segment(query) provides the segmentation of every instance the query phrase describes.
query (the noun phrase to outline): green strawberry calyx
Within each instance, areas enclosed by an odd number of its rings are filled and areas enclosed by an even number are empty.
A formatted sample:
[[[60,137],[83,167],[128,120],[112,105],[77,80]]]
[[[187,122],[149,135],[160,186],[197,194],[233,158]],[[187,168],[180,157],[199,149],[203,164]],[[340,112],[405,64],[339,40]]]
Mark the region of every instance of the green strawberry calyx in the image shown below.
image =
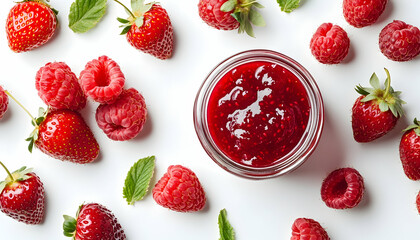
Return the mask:
[[[255,38],[252,25],[259,26],[265,26],[266,24],[264,19],[260,13],[258,12],[257,8],[265,8],[255,0],[228,0],[222,5],[220,10],[224,12],[232,12],[231,16],[237,20],[240,24],[238,31],[240,33],[246,32],[250,36]]]
[[[38,113],[38,117],[34,118],[30,112],[11,94],[6,90],[5,89],[5,93],[13,100],[30,116],[32,125],[35,127],[28,138],[24,140],[29,141],[28,150],[32,153],[33,148],[34,144],[38,138],[40,124],[43,122],[49,111],[48,107],[46,111],[44,108],[40,107]]]
[[[118,21],[124,25],[119,26],[123,28],[121,35],[125,34],[131,29],[132,25],[136,25],[140,29],[143,25],[144,21],[144,14],[150,10],[156,2],[151,2],[146,4],[145,5],[144,0],[131,0],[131,6],[132,10],[131,10],[118,0],[113,0],[123,6],[126,11],[129,15],[130,16],[126,19],[122,18],[117,18]]]
[[[420,137],[420,121],[419,121],[415,118],[413,122],[414,123],[408,126],[408,127],[403,130],[403,132],[408,132],[406,131],[415,130],[413,131],[417,134],[416,135]]]
[[[76,214],[76,218],[67,215],[63,215],[64,220],[63,225],[63,234],[67,237],[71,237],[74,239],[75,239],[77,223],[77,220],[79,216],[80,211],[84,204],[83,204],[79,206],[79,207]]]
[[[356,86],[355,90],[361,95],[366,96],[360,102],[365,102],[374,101],[378,104],[379,108],[382,112],[391,111],[396,118],[400,117],[404,115],[404,111],[402,107],[405,103],[400,97],[401,91],[395,91],[391,86],[391,80],[389,72],[385,67],[384,69],[386,73],[387,77],[385,81],[385,87],[381,87],[379,79],[375,73],[372,74],[370,81],[371,88],[363,87],[360,85]]]
[[[0,182],[0,193],[2,192],[5,187],[13,184],[14,183],[23,181],[28,179],[32,177],[31,176],[27,174],[32,173],[33,169],[31,168],[26,168],[26,166],[23,167],[11,173],[4,164],[0,161],[0,164],[4,169],[7,173],[8,175],[5,180]]]
[[[29,2],[36,2],[44,5],[48,7],[53,11],[55,15],[58,15],[59,12],[56,9],[52,8],[49,4],[49,0],[23,0],[19,2],[22,2],[20,3]]]

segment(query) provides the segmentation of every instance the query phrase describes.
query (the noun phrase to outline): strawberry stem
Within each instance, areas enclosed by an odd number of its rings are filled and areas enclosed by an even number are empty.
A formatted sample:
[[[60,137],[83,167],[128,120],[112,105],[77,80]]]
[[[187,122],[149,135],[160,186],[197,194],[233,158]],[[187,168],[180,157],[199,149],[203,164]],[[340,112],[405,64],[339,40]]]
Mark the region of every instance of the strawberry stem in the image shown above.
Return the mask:
[[[15,180],[13,176],[4,164],[0,161],[0,165],[4,168],[7,173],[9,177],[12,181],[13,183]]]
[[[130,9],[127,8],[124,4],[117,0],[113,0],[118,3],[125,8],[125,9],[131,16],[132,17],[135,19],[136,18]]]
[[[391,84],[391,80],[389,71],[385,68],[384,69],[387,75],[387,79],[388,79],[384,95],[383,94],[383,99],[387,99],[386,98],[389,93]]]
[[[25,107],[15,98],[6,90],[5,89],[5,93],[17,103],[31,118],[34,125],[37,126],[38,126],[38,125],[35,119]]]

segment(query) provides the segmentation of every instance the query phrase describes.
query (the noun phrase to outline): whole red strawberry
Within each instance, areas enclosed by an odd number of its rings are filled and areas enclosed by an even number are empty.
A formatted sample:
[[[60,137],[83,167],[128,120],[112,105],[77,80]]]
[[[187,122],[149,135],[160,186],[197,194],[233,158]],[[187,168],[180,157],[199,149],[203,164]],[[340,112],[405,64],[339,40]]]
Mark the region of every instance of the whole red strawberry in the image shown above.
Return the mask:
[[[198,211],[204,208],[206,201],[205,193],[199,181],[194,172],[187,168],[180,165],[173,165],[168,167],[167,171],[162,178],[158,181],[153,190],[153,198],[159,205],[172,210],[180,212],[191,212]]]
[[[76,76],[65,62],[53,62],[47,64],[39,69],[36,76],[35,86],[41,99],[50,107],[53,109],[64,109],[79,110],[85,107],[86,103],[86,98],[79,84]]]
[[[372,24],[376,22],[385,9],[388,0],[363,0],[365,1],[357,0],[343,0],[343,13],[346,20],[349,24],[355,27],[359,28],[367,26]]]
[[[142,129],[146,121],[147,115],[147,110],[144,98],[135,88],[129,88],[131,89],[124,90],[115,102],[111,104],[102,104],[97,108],[95,116],[98,125],[110,139],[117,141],[124,141],[129,140],[137,136]]]
[[[71,237],[76,240],[125,240],[126,238],[125,234],[122,228],[117,219],[112,212],[105,207],[99,204],[95,203],[91,203],[87,204],[84,204],[80,206],[76,215],[76,219],[70,216],[64,215],[65,220],[63,224],[64,236]]]
[[[0,208],[3,213],[16,220],[28,224],[38,224],[42,222],[44,216],[45,200],[45,193],[43,185],[38,176],[29,168],[23,167],[11,174],[2,162],[0,163],[9,175],[4,181],[0,182]]]
[[[362,177],[358,171],[352,168],[340,168],[330,173],[324,180],[322,184],[321,191],[321,195],[322,199],[328,207],[336,209],[342,209],[353,208],[357,206],[360,202],[364,194],[364,182]]]
[[[372,87],[373,88],[366,88],[359,86],[356,87],[356,91],[362,95],[355,102],[352,109],[352,126],[354,139],[358,142],[369,142],[383,136],[394,128],[398,120],[404,113],[402,106],[405,102],[401,100],[399,96],[402,93],[398,91],[394,91],[390,84],[390,76],[388,70],[385,69],[387,76],[385,83],[385,88],[381,87],[377,76],[374,72],[369,81]]]
[[[44,44],[52,38],[56,30],[57,24],[56,14],[58,13],[42,0],[25,0],[18,2],[10,11],[6,23],[6,32],[9,48],[15,52],[23,52],[31,50]]]
[[[341,62],[347,55],[349,50],[350,44],[350,40],[347,34],[340,26],[329,23],[323,23],[316,31],[313,36],[310,42],[310,48],[313,55],[319,62],[326,64],[337,64]]]
[[[35,121],[37,121],[37,131],[34,132],[31,137],[27,139],[30,143],[30,152],[34,143],[36,147],[44,153],[52,157],[60,160],[83,164],[92,162],[98,157],[99,151],[99,146],[93,134],[82,117],[78,112],[66,109],[48,111]]]
[[[0,85],[0,119],[2,119],[4,115],[8,108],[8,96],[2,87]]]
[[[235,0],[200,0],[198,4],[198,9],[199,15],[205,23],[206,23],[210,26],[220,30],[231,30],[238,29],[238,33],[246,32],[250,36],[254,37],[252,25],[259,26],[265,26],[265,22],[262,16],[256,9],[264,7],[256,1],[248,0],[243,0],[239,1]]]
[[[131,2],[132,12],[120,2],[116,1],[123,6],[130,15],[128,19],[117,18],[117,20],[123,24],[124,29],[121,34],[126,34],[127,41],[134,47],[139,50],[152,55],[163,60],[170,58],[172,55],[174,45],[173,38],[173,29],[171,21],[165,9],[155,2],[145,4],[143,0],[133,0]]]
[[[412,180],[420,180],[420,122],[416,119],[414,119],[414,124],[410,125],[404,130],[405,132],[402,137],[400,143],[399,147],[400,157],[404,171],[407,177]]]
[[[292,226],[292,235],[291,240],[328,240],[330,239],[327,233],[323,227],[316,221],[312,219],[306,218],[299,218],[294,221],[294,222]]]
[[[380,33],[379,38],[379,46],[382,53],[389,59],[395,61],[408,61],[413,59],[420,54],[420,30],[416,27],[405,23],[404,21],[395,20],[394,21],[385,26]]]

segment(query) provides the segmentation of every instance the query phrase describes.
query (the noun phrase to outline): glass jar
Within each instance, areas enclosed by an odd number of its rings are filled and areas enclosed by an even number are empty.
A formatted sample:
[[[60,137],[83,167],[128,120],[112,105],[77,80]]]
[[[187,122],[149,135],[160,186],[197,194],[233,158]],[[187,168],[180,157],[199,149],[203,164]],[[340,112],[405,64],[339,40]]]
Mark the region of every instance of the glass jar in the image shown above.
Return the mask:
[[[204,149],[211,158],[221,167],[227,171],[238,176],[253,179],[266,179],[282,175],[295,169],[305,162],[308,157],[315,149],[322,133],[324,118],[323,102],[321,94],[314,79],[304,67],[291,58],[280,53],[269,50],[263,50],[257,49],[239,53],[224,60],[213,69],[204,81],[197,94],[194,106],[194,123],[196,132],[201,143]],[[298,79],[306,92],[307,96],[309,117],[302,134],[296,145],[288,152],[268,165],[260,166],[247,165],[234,160],[226,154],[216,142],[210,131],[208,122],[209,118],[208,113],[209,100],[216,86],[225,75],[234,72],[236,68],[245,64],[254,62],[258,63],[261,62],[278,65],[287,70]],[[257,132],[251,134],[262,134]]]

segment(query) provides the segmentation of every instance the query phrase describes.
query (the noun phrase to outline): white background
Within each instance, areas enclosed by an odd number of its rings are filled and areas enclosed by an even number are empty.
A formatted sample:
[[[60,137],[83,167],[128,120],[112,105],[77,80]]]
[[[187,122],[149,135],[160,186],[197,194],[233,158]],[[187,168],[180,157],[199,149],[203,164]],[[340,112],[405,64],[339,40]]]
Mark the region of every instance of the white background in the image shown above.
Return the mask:
[[[110,0],[107,13],[97,27],[82,35],[73,33],[67,26],[71,1],[52,0],[51,4],[59,11],[60,26],[56,35],[49,43],[31,52],[16,54],[8,48],[4,29],[0,33],[1,85],[10,91],[34,114],[43,103],[37,95],[34,85],[37,70],[50,61],[65,61],[78,76],[87,62],[102,55],[107,55],[119,64],[126,77],[126,86],[138,89],[145,97],[149,112],[149,117],[142,133],[136,138],[127,142],[113,142],[97,127],[94,117],[97,104],[90,101],[82,113],[95,135],[101,147],[100,159],[94,163],[82,166],[53,159],[36,150],[31,154],[26,150],[27,144],[24,140],[32,130],[29,117],[12,101],[7,114],[0,122],[0,145],[1,159],[12,171],[24,165],[33,167],[44,183],[46,191],[46,215],[43,224],[35,226],[24,225],[0,213],[0,239],[66,239],[62,234],[62,214],[74,215],[79,205],[84,202],[98,202],[112,210],[119,220],[129,239],[219,239],[217,217],[221,209],[226,208],[238,240],[277,239],[290,239],[292,222],[299,217],[308,217],[319,221],[332,239],[342,240],[385,239],[418,239],[420,235],[420,218],[415,205],[415,198],[420,188],[420,183],[411,181],[403,174],[398,149],[401,132],[415,117],[419,117],[420,58],[404,63],[393,62],[384,57],[378,47],[378,36],[381,29],[395,18],[420,27],[418,0],[389,1],[384,13],[374,25],[360,29],[350,26],[344,19],[342,13],[342,1],[330,0],[302,0],[302,6],[290,14],[282,13],[275,0],[260,0],[265,7],[261,12],[267,23],[266,27],[255,29],[256,38],[210,28],[200,18],[197,11],[197,0],[177,1],[161,0],[162,5],[168,10],[175,32],[175,49],[173,57],[167,61],[158,60],[131,47],[120,33],[116,17],[127,16],[122,7]],[[275,179],[260,181],[247,180],[231,175],[217,166],[202,149],[194,130],[192,112],[196,92],[209,71],[222,60],[238,52],[256,48],[265,48],[283,53],[295,59],[308,69],[317,81],[324,97],[326,117],[324,130],[319,146],[306,163],[294,172]],[[177,213],[157,205],[149,192],[144,199],[133,206],[128,206],[122,196],[122,190],[127,171],[136,160],[151,155],[156,155],[156,168],[152,183],[152,187],[171,164],[181,164],[190,168],[197,174],[206,192],[208,203],[203,211],[195,213]],[[358,84],[367,85],[372,72],[376,72],[381,80],[385,79],[384,66],[390,71],[394,88],[403,91],[402,97],[406,102],[406,117],[401,119],[395,129],[386,136],[372,143],[360,144],[353,140],[351,126],[351,108],[358,95],[353,89]],[[359,206],[349,210],[336,210],[326,207],[320,196],[321,183],[328,173],[338,168],[348,166],[357,168],[365,179],[366,195]],[[324,22],[334,22],[346,30],[351,41],[350,53],[342,64],[331,66],[318,63],[309,52],[309,41],[317,27]],[[4,26],[8,11],[15,4],[10,0],[0,2],[0,25]],[[5,171],[0,171],[1,178],[6,177]]]

